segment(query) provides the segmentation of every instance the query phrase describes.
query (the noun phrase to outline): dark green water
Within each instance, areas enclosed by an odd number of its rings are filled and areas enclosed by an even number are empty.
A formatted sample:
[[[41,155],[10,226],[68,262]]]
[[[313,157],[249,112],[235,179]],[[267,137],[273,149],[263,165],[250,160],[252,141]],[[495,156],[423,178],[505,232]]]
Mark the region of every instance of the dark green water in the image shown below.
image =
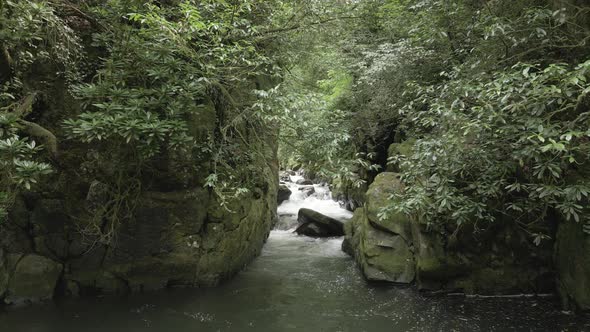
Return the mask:
[[[295,236],[289,231],[273,231],[260,257],[234,279],[218,288],[206,289],[181,289],[133,295],[126,297],[73,300],[0,312],[0,332],[73,332],[140,331],[169,332],[200,331],[520,331],[590,331],[590,318],[563,313],[554,299],[540,298],[516,299],[471,299],[441,296],[425,296],[410,288],[367,285],[351,259],[340,251],[341,239],[313,239]],[[324,192],[318,189],[320,196],[307,198],[296,196],[278,209],[283,216],[280,225],[286,230],[295,220],[292,215],[302,206],[309,207],[344,218],[348,213],[339,209],[337,204],[328,200]]]

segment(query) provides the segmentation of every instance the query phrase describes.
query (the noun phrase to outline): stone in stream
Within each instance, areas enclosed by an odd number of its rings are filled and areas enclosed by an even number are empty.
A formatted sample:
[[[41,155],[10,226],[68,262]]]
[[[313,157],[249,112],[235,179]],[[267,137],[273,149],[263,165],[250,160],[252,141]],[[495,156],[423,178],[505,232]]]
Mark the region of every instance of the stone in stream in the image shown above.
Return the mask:
[[[284,201],[288,200],[290,197],[292,193],[292,191],[285,185],[280,185],[278,191],[277,199],[277,203],[280,204]]]
[[[313,237],[329,237],[344,236],[344,224],[340,221],[317,212],[310,209],[303,208],[299,210],[298,217],[298,221],[301,225],[294,231],[298,234]]]
[[[279,180],[282,182],[292,182],[289,173],[285,171],[283,171],[279,173]]]
[[[297,180],[296,183],[298,185],[305,185],[305,186],[309,185],[313,185],[313,182],[311,180],[305,179],[299,179],[301,180]]]
[[[309,197],[315,193],[315,189],[314,186],[310,185],[312,186],[304,186],[299,188],[298,190],[304,193],[304,197]]]

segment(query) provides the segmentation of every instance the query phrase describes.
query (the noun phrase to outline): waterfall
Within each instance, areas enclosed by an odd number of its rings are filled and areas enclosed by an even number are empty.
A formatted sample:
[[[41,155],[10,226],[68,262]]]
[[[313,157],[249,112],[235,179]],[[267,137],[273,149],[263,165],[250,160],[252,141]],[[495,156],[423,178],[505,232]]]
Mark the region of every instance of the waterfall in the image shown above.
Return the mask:
[[[314,210],[323,214],[342,221],[346,221],[352,217],[352,213],[348,210],[342,209],[338,203],[332,200],[331,192],[327,184],[314,184],[313,189],[314,193],[308,196],[304,190],[299,190],[311,186],[299,185],[295,183],[304,177],[297,175],[295,176],[290,176],[292,182],[287,182],[286,184],[292,192],[289,200],[283,202],[278,208],[279,221],[274,229],[279,230],[294,230],[297,225],[297,216],[299,209],[306,208]]]

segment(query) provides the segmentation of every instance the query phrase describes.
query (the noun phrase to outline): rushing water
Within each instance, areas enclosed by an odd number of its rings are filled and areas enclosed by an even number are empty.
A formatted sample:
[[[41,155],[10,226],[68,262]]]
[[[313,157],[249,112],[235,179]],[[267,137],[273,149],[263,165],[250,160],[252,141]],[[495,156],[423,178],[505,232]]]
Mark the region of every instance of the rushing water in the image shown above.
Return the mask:
[[[365,282],[355,266],[353,260],[340,251],[342,238],[314,239],[293,235],[292,228],[296,223],[296,214],[299,208],[308,207],[341,219],[349,219],[350,213],[339,208],[338,204],[330,200],[330,192],[325,188],[317,185],[314,196],[306,198],[296,185],[290,184],[294,192],[292,199],[279,206],[280,223],[272,233],[260,257],[233,280],[217,288],[205,289],[181,289],[116,297],[70,300],[44,305],[10,310],[0,314],[0,331],[13,332],[157,331],[162,332],[206,331],[590,331],[590,319],[561,312],[554,299],[540,298],[505,299],[467,299],[460,297],[425,296],[409,287],[404,288],[381,285],[370,285]]]

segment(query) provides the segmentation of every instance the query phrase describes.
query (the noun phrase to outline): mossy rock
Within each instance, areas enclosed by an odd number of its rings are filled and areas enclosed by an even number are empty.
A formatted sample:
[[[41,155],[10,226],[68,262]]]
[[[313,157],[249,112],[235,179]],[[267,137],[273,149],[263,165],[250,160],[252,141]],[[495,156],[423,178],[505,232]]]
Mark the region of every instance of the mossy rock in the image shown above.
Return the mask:
[[[406,241],[398,235],[390,235],[387,246],[381,246],[379,242],[373,242],[370,236],[365,239],[362,247],[365,258],[364,262],[363,271],[368,280],[383,281],[408,284],[414,281],[415,277],[415,264],[412,250]],[[369,225],[368,232],[381,232],[377,230],[372,230]]]
[[[8,295],[5,302],[12,303],[37,302],[51,299],[54,295],[58,280],[61,275],[63,269],[62,265],[52,260],[42,256],[36,255],[26,255],[17,263],[16,268],[11,277],[8,288]]]
[[[390,214],[387,218],[383,219],[379,217],[381,210],[385,207],[391,204],[389,197],[393,194],[401,192],[403,189],[399,173],[385,172],[378,175],[367,191],[366,196],[367,217],[369,221],[377,227],[401,236],[410,241],[412,236],[410,220],[407,216],[398,213]]]
[[[391,249],[380,249],[378,255],[367,259],[366,263],[362,268],[364,274],[367,280],[374,281],[385,281],[394,283],[407,284],[412,283],[415,278],[414,260],[409,250],[404,253],[400,253],[399,249],[395,251]]]
[[[413,282],[415,278],[415,265],[412,246],[405,238],[397,234],[389,232],[380,228],[376,228],[369,220],[365,208],[360,208],[355,211],[353,218],[345,225],[346,240],[345,238],[346,248],[343,242],[343,248],[347,253],[352,254],[366,279],[372,281],[382,281],[407,284]]]

